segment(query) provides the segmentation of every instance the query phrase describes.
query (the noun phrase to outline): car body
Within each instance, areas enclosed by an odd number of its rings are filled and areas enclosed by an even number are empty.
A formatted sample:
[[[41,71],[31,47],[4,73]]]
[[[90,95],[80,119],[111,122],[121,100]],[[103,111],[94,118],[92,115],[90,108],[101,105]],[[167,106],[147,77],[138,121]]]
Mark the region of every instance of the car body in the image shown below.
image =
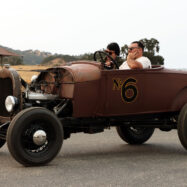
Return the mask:
[[[178,129],[179,138],[183,146],[187,149],[187,131],[186,127],[187,99],[187,72],[179,70],[171,70],[167,69],[162,66],[154,66],[150,69],[132,70],[120,70],[116,69],[108,70],[103,69],[103,64],[95,61],[77,61],[69,64],[69,65],[51,68],[41,72],[38,77],[29,84],[24,81],[15,70],[8,68],[3,68],[0,72],[0,103],[2,107],[0,109],[0,139],[1,147],[7,141],[8,148],[12,156],[20,163],[24,165],[42,165],[51,161],[58,153],[61,148],[63,140],[69,138],[71,134],[81,132],[93,134],[94,133],[103,132],[105,128],[115,126],[119,135],[125,142],[132,144],[139,144],[143,143],[149,139],[153,133],[155,128],[167,131],[174,129]]]

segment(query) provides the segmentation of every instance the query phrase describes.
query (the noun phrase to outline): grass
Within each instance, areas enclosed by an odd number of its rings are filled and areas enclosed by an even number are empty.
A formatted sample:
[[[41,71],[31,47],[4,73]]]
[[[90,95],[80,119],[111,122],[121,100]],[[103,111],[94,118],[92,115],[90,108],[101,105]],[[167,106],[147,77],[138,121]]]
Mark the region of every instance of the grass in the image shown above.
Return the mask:
[[[18,65],[16,66],[11,66],[11,68],[17,70],[18,74],[27,82],[30,82],[31,81],[31,77],[34,75],[38,75],[39,73],[40,72],[35,72],[30,70],[40,70],[49,68],[49,66],[33,65]]]

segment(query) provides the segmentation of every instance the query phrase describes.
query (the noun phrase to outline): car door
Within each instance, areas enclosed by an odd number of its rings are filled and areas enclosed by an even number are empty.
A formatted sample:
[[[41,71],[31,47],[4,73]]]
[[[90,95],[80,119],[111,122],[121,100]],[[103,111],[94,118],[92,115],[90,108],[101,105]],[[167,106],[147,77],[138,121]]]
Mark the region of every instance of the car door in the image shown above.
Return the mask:
[[[104,83],[107,84],[102,86],[105,87],[105,93],[103,105],[103,110],[105,115],[108,116],[118,116],[136,114],[146,113],[149,108],[150,103],[148,103],[146,99],[150,97],[146,91],[149,86],[150,88],[150,83],[148,80],[148,74],[143,73],[147,70],[112,70],[110,71],[103,71],[103,76],[105,80]]]

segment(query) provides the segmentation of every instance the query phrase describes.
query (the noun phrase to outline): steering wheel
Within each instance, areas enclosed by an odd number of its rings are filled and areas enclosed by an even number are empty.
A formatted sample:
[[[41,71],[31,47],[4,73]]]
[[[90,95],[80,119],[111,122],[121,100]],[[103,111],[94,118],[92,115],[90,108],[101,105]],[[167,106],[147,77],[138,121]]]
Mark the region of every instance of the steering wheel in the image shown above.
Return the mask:
[[[94,54],[94,61],[97,61],[98,59],[98,55],[101,61],[101,63],[105,69],[112,69],[114,68],[107,68],[106,64],[105,66],[106,58],[107,57],[110,59],[113,66],[115,65],[116,68],[115,69],[119,69],[119,67],[116,61],[117,60],[115,60],[107,53],[103,51],[96,51]]]

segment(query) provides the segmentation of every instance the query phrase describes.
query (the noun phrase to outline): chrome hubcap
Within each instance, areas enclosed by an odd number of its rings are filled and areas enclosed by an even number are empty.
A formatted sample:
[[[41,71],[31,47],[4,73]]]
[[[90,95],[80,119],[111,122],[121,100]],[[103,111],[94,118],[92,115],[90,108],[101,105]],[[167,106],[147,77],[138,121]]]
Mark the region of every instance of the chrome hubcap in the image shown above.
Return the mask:
[[[47,136],[46,132],[42,130],[37,130],[33,135],[33,141],[36,145],[40,145],[39,146],[44,144],[46,142]]]

